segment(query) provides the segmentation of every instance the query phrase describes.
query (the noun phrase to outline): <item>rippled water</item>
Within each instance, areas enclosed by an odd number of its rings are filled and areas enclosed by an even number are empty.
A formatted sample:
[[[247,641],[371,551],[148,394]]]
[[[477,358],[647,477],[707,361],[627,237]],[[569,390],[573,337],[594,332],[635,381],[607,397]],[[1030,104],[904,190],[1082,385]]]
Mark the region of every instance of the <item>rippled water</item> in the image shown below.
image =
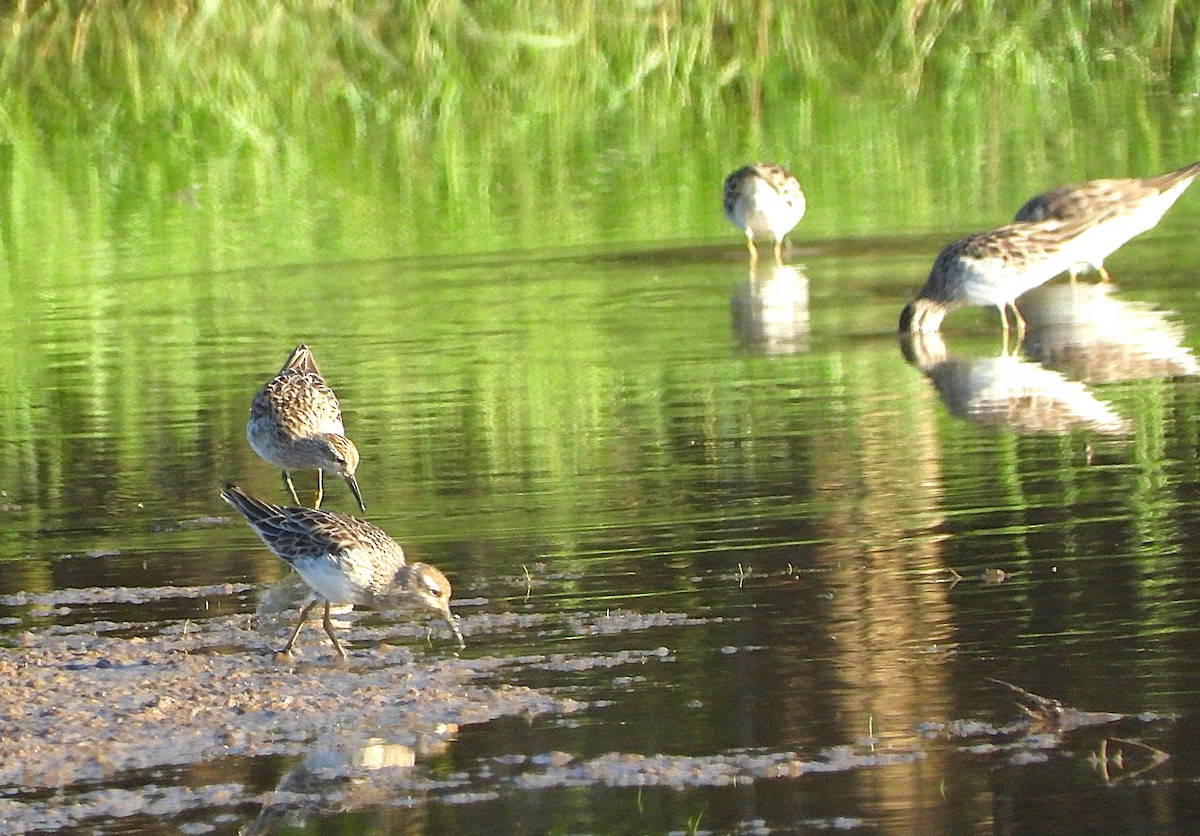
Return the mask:
[[[131,641],[168,635],[177,654],[194,641],[265,677],[287,625],[266,619],[262,603],[287,572],[216,496],[226,480],[283,502],[280,475],[255,457],[243,438],[250,397],[304,339],[342,400],[349,433],[364,453],[359,475],[369,518],[452,578],[469,643],[459,658],[441,633],[426,642],[403,614],[372,615],[346,632],[366,666],[397,664],[370,649],[383,640],[413,649],[396,669],[451,668],[479,689],[529,688],[540,700],[418,735],[394,719],[257,752],[252,748],[45,787],[11,782],[4,795],[42,811],[80,806],[77,821],[106,832],[150,826],[101,794],[121,786],[130,807],[159,803],[158,826],[196,832],[299,824],[367,832],[744,832],[843,829],[871,832],[1176,832],[1196,817],[1195,717],[1200,599],[1195,552],[1199,401],[1196,208],[1179,213],[1110,260],[1116,286],[1059,282],[1021,300],[1033,330],[1019,352],[1005,355],[992,311],[954,313],[942,335],[897,342],[895,322],[946,238],[798,239],[788,266],[748,274],[738,236],[695,245],[386,261],[117,280],[110,289],[35,296],[11,331],[37,331],[39,368],[9,368],[5,435],[10,451],[0,610],[11,645],[62,635]],[[1055,733],[1031,729],[1010,691],[992,678],[1123,721]],[[303,632],[300,677],[336,677],[353,690],[357,669],[339,670],[316,628]],[[353,511],[351,494],[335,479],[327,485],[328,508]]]

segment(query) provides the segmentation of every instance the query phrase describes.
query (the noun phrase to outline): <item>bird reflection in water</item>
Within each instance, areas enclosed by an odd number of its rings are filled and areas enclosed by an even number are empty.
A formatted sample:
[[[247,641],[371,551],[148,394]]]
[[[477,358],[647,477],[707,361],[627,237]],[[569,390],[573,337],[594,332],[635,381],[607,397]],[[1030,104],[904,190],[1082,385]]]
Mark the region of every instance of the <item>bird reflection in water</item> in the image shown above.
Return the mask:
[[[285,827],[303,827],[305,817],[358,810],[373,805],[388,804],[412,789],[412,785],[424,779],[411,769],[421,760],[427,760],[447,750],[459,730],[455,724],[441,724],[427,733],[422,733],[412,746],[362,734],[345,739],[322,739],[290,770],[280,779],[273,792],[268,793],[255,820],[241,830],[242,836],[273,833]]]
[[[806,351],[809,346],[809,306],[808,279],[800,268],[790,265],[759,265],[756,269],[752,268],[746,281],[736,286],[731,301],[732,326],[737,340],[744,347],[767,355],[783,355]]]
[[[1045,365],[1086,383],[1107,383],[1128,380],[1190,376],[1200,373],[1200,366],[1190,348],[1183,345],[1185,330],[1173,317],[1173,313],[1143,302],[1125,300],[1118,297],[1112,283],[1093,284],[1048,284],[1022,297],[1022,308],[1031,327],[1024,344],[1025,355]]]
[[[930,380],[951,414],[981,425],[1007,428],[1026,433],[1063,433],[1077,429],[1089,429],[1098,433],[1118,435],[1129,432],[1129,426],[1110,404],[1096,397],[1086,385],[1006,350],[996,357],[969,357],[950,354],[940,334],[934,332],[903,336],[900,341],[903,357]]]

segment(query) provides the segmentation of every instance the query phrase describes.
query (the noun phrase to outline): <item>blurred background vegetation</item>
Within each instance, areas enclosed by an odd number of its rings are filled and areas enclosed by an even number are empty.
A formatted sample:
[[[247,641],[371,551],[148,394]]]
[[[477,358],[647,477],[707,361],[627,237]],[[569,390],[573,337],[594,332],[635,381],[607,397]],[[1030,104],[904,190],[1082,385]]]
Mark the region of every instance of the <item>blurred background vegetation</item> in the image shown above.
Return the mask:
[[[330,2],[201,0],[190,2],[24,1],[4,13],[5,46],[1,68],[5,129],[13,136],[29,129],[123,139],[135,153],[141,143],[188,148],[196,142],[217,151],[243,146],[273,153],[310,141],[391,142],[398,153],[433,137],[469,134],[472,127],[504,115],[518,133],[543,120],[594,132],[616,112],[665,115],[686,108],[699,122],[720,123],[723,110],[744,104],[754,124],[773,103],[797,97],[868,95],[951,100],[966,87],[996,82],[1054,95],[1110,78],[1145,84],[1181,97],[1200,93],[1196,22],[1200,12],[1188,3],[1094,0],[997,4],[983,0],[870,0],[866,2],[613,2],[565,0],[554,2],[470,3],[451,0]]]

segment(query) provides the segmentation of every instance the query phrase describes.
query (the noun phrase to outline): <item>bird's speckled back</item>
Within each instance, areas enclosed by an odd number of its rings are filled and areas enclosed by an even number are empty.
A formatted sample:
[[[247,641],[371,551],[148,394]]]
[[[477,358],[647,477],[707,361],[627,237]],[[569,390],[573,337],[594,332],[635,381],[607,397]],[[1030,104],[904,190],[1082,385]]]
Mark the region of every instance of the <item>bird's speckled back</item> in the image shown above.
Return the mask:
[[[257,393],[252,401],[250,420],[267,422],[295,439],[326,433],[346,435],[338,399],[319,371],[307,346],[301,343],[289,357],[280,372]]]
[[[1069,220],[1084,216],[1116,212],[1124,214],[1146,213],[1147,223],[1138,231],[1145,231],[1154,226],[1165,212],[1200,173],[1200,161],[1153,178],[1102,179],[1063,186],[1038,195],[1026,202],[1016,214],[1014,221]]]
[[[221,494],[222,498],[241,513],[272,552],[291,565],[297,566],[305,561],[327,556],[340,568],[348,573],[365,594],[358,602],[367,604],[370,597],[387,594],[405,560],[403,548],[379,528],[352,516],[306,507],[284,507],[258,500],[236,486],[229,486]]]
[[[1013,224],[964,237],[948,245],[939,255],[919,296],[946,303],[976,305],[1000,305],[1066,271],[1079,259],[1076,251],[1089,243],[1084,237],[1098,222],[1098,218],[1086,218],[1065,222],[1052,220],[1035,223]]]

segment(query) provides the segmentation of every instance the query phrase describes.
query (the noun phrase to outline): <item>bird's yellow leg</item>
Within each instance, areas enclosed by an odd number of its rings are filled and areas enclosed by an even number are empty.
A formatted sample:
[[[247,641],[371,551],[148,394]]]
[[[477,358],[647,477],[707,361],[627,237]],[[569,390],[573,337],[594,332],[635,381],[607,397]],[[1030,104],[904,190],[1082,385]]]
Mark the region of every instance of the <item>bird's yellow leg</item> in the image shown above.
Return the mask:
[[[335,634],[330,617],[330,609],[331,603],[327,600],[325,604],[323,620],[323,625],[326,632],[330,638],[335,649],[344,660],[347,655]]]
[[[277,653],[285,656],[290,655],[299,634],[312,608],[318,603],[318,599],[312,599],[301,611],[299,621],[297,625],[284,648]]]
[[[290,475],[288,471],[284,470],[282,474],[283,479],[296,505],[300,505],[300,502]]]
[[[747,234],[747,244],[750,260],[750,264],[752,268],[756,266],[758,258],[757,248],[755,246],[752,234]]]
[[[1013,312],[1017,326],[1017,331],[1018,347],[1026,334],[1026,323],[1014,302],[1008,302]]]

